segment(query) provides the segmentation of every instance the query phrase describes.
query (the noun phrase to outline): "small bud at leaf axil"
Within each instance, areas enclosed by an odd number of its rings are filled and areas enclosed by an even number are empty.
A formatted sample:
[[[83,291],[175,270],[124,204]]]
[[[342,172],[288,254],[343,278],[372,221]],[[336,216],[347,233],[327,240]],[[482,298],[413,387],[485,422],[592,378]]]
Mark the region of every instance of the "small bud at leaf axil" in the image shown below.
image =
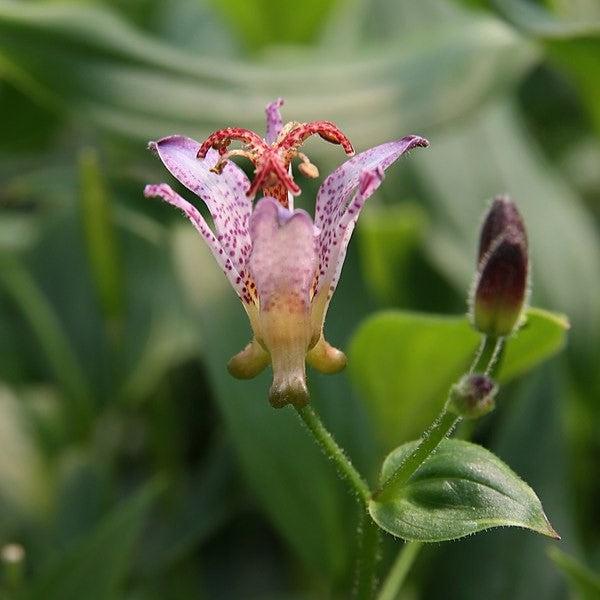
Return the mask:
[[[492,411],[495,406],[495,396],[497,392],[497,387],[493,380],[486,375],[478,374],[469,374],[462,377],[460,381],[452,387],[450,394],[449,410],[459,416],[469,419],[473,419],[478,418]]]

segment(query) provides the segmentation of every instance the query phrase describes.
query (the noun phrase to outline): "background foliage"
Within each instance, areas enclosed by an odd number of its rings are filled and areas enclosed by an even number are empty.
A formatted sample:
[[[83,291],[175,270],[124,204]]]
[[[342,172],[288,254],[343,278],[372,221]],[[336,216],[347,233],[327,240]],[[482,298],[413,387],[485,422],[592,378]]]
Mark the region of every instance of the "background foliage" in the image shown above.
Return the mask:
[[[568,314],[572,325],[568,347],[543,368],[524,376],[525,364],[502,394],[499,409],[479,424],[474,439],[492,449],[535,488],[562,539],[560,547],[523,531],[501,530],[426,549],[401,597],[474,599],[595,597],[600,565],[600,369],[600,168],[600,9],[596,0],[454,0],[306,0],[299,2],[252,0],[93,0],[74,2],[0,0],[0,545],[19,543],[26,551],[22,565],[13,565],[3,553],[3,595],[43,599],[347,598],[355,546],[351,535],[357,507],[290,411],[275,411],[267,405],[268,373],[249,383],[231,379],[225,361],[248,341],[248,325],[242,310],[200,240],[177,212],[142,199],[142,184],[164,180],[164,170],[145,149],[146,141],[174,132],[200,139],[215,128],[235,124],[262,130],[264,104],[283,95],[285,116],[297,120],[324,118],[336,121],[360,149],[410,132],[428,136],[432,146],[394,169],[360,221],[326,327],[332,343],[351,350],[349,372],[332,377],[310,373],[312,396],[323,418],[359,468],[374,480],[381,460],[390,447],[411,440],[445,400],[430,378],[436,361],[452,373],[471,342],[458,320],[446,322],[447,336],[435,329],[431,344],[422,343],[432,319],[377,315],[361,327],[364,317],[385,308],[461,314],[473,269],[477,227],[486,204],[495,193],[510,192],[524,213],[529,228],[533,267],[533,304]],[[314,144],[309,152],[324,173],[342,159],[335,148]],[[389,348],[398,359],[376,370],[372,362]],[[400,544],[388,538],[383,569]],[[560,346],[548,331],[544,356]],[[386,414],[398,422],[395,438]]]

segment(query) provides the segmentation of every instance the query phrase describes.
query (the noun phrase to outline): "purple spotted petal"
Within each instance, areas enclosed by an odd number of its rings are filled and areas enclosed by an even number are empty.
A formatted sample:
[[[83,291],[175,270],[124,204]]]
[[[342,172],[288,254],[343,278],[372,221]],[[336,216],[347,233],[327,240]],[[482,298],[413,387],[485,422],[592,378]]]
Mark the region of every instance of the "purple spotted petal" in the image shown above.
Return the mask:
[[[200,144],[194,140],[181,136],[171,136],[149,144],[149,148],[156,152],[172,175],[191,191],[200,197],[206,204],[212,216],[216,230],[216,236],[227,256],[243,278],[243,271],[251,249],[248,225],[252,205],[246,194],[250,184],[242,170],[229,160],[225,166],[222,174],[211,173],[210,169],[215,165],[218,159],[218,153],[214,150],[209,151],[205,159],[197,159],[196,155]]]
[[[282,98],[279,98],[266,106],[266,118],[267,122],[266,135],[265,139],[268,144],[273,144],[276,140],[283,126],[283,122],[280,109],[284,102]]]
[[[147,185],[144,190],[145,197],[149,198],[158,197],[183,211],[185,215],[192,223],[208,245],[217,262],[231,283],[238,295],[242,300],[244,295],[243,290],[244,285],[238,271],[234,266],[229,256],[227,256],[221,244],[215,236],[198,210],[178,194],[169,186],[169,185],[164,184]]]
[[[319,190],[316,205],[315,225],[320,231],[318,243],[319,251],[319,268],[314,285],[319,318],[324,317],[328,302],[336,286],[345,256],[347,246],[357,219],[365,202],[380,185],[385,170],[406,152],[416,147],[425,147],[429,145],[428,141],[418,136],[408,136],[399,140],[383,144],[368,150],[347,161],[326,178]]]
[[[249,270],[257,288],[259,307],[259,314],[256,320],[255,333],[258,340],[269,351],[273,372],[273,382],[269,395],[270,402],[278,407],[291,403],[298,406],[305,404],[309,400],[305,377],[305,358],[314,337],[311,321],[310,290],[315,274],[317,262],[317,254],[315,228],[310,216],[302,210],[291,211],[283,207],[272,198],[263,198],[257,204],[250,220],[250,232],[253,248],[249,261]]]
[[[263,198],[257,204],[250,220],[250,234],[252,241],[252,253],[248,264],[249,270],[257,289],[261,312],[280,307],[282,301],[292,310],[308,310],[310,289],[315,273],[317,258],[315,230],[311,217],[303,210],[290,211],[271,198]]]

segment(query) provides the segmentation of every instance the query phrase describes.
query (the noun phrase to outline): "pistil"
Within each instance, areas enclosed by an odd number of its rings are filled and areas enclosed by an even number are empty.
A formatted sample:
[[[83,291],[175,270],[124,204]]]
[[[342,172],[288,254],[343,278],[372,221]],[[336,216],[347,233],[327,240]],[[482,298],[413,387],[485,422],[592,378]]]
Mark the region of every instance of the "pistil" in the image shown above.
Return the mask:
[[[247,192],[248,197],[253,197],[261,188],[264,195],[275,198],[282,206],[289,208],[288,192],[296,196],[302,191],[292,177],[289,167],[292,160],[297,157],[301,160],[298,169],[305,177],[316,178],[319,174],[318,169],[305,154],[299,151],[299,147],[311,136],[316,134],[326,141],[341,146],[348,155],[354,155],[354,149],[348,138],[330,121],[318,121],[307,123],[290,122],[283,127],[276,141],[269,145],[264,139],[254,132],[241,128],[229,127],[215,132],[208,137],[199,148],[196,158],[203,159],[211,147],[220,153],[220,158],[211,170],[216,173],[221,173],[227,161],[236,155],[250,160],[255,168],[255,176]],[[244,148],[227,150],[233,140],[242,142]]]

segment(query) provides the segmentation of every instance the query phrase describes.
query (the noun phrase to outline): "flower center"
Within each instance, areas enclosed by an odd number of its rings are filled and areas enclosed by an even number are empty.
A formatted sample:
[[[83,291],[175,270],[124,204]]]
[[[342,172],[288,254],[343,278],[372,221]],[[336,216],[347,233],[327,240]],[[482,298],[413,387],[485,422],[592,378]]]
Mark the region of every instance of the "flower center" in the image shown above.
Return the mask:
[[[299,171],[308,178],[316,178],[320,174],[317,168],[299,149],[309,137],[316,134],[328,142],[342,146],[347,155],[353,156],[354,149],[348,138],[330,121],[316,121],[308,123],[289,122],[283,127],[277,139],[270,145],[255,132],[242,128],[229,127],[214,132],[203,142],[198,151],[197,158],[203,159],[210,148],[216,149],[221,156],[211,171],[221,173],[227,161],[234,156],[241,156],[250,160],[255,167],[255,176],[246,194],[252,198],[261,188],[265,196],[273,197],[284,207],[289,207],[288,192],[294,195],[300,194],[300,188],[291,176],[290,163],[295,158],[300,158]],[[229,146],[235,140],[242,142],[243,148],[228,150]]]

